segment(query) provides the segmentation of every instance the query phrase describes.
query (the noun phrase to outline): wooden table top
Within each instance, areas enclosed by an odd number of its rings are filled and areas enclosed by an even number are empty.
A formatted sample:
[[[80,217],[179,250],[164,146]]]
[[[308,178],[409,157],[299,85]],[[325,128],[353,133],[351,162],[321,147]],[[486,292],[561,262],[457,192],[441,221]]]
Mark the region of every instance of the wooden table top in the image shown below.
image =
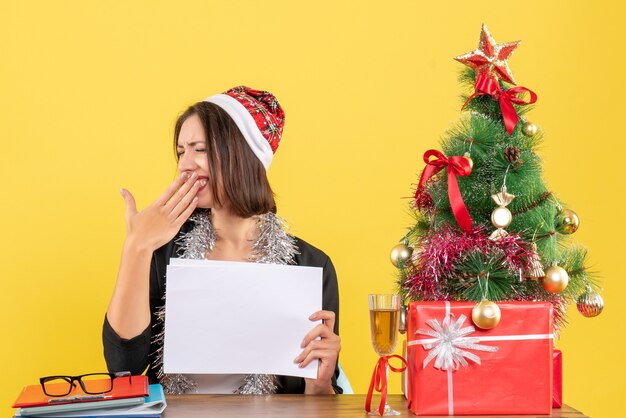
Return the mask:
[[[307,418],[311,417],[338,418],[367,417],[364,409],[365,395],[341,395],[337,396],[327,395],[314,396],[310,395],[269,395],[265,396],[241,395],[167,395],[168,404],[162,418],[232,417],[290,417]],[[403,395],[389,395],[388,403],[392,408],[401,412],[401,416],[415,416],[408,411],[406,400]],[[565,404],[562,409],[554,409],[552,415],[545,417],[576,418],[583,418],[587,416]],[[508,415],[507,418],[523,417],[528,418],[529,416]],[[375,397],[374,401],[379,401],[379,397]],[[533,415],[534,418],[544,417]]]

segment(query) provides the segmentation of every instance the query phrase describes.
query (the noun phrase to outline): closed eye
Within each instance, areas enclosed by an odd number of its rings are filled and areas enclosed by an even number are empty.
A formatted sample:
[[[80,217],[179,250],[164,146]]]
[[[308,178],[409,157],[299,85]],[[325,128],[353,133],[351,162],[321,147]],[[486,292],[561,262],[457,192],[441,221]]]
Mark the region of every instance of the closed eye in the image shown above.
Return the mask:
[[[179,159],[184,153],[184,150],[178,150],[176,154]],[[202,149],[196,149],[194,150],[195,152],[204,153],[206,152],[206,149],[204,148],[200,148]]]

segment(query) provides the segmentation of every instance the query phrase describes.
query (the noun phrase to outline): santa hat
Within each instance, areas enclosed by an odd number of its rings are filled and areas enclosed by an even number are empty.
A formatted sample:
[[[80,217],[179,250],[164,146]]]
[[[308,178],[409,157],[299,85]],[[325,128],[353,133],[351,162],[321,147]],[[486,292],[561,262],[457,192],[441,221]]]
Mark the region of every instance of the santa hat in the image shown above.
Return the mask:
[[[237,86],[223,93],[209,97],[203,101],[214,103],[228,113],[239,129],[252,150],[267,170],[273,158],[273,155],[278,147],[284,126],[284,112],[273,94],[266,91],[255,90],[245,86]]]

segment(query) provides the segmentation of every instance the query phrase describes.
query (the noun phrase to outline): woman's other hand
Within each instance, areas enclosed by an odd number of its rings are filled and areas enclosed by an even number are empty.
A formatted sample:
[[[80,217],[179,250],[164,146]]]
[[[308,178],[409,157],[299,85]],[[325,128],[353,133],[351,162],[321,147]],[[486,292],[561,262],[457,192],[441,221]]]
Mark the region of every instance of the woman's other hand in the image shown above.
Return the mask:
[[[335,317],[335,312],[322,310],[316,312],[308,318],[312,321],[323,320],[322,324],[318,325],[306,335],[302,343],[303,351],[294,361],[302,367],[306,367],[309,363],[315,359],[319,360],[317,379],[305,379],[306,385],[305,390],[305,394],[335,394],[334,390],[331,384],[331,379],[334,373],[339,353],[341,348],[340,341],[340,337],[334,333]]]
[[[197,199],[196,195],[199,189],[206,184],[206,180],[197,180],[196,172],[190,175],[185,171],[176,179],[156,201],[141,211],[137,211],[135,200],[133,196],[128,190],[122,189],[121,193],[126,205],[126,234],[127,244],[146,250],[153,251],[170,241],[176,234],[182,225],[194,211],[197,205]]]

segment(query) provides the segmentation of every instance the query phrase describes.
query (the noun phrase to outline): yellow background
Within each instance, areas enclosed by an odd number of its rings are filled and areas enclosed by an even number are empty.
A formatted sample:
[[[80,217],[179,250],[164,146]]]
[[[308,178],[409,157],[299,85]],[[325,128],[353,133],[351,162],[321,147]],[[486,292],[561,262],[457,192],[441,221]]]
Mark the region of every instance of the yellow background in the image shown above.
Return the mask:
[[[537,91],[540,101],[529,117],[546,132],[541,151],[545,161],[545,178],[554,192],[579,213],[583,224],[574,239],[590,247],[590,263],[604,281],[605,313],[596,319],[585,319],[572,309],[569,324],[557,345],[564,351],[565,401],[594,417],[615,417],[625,392],[624,331],[624,187],[621,161],[625,153],[623,126],[624,120],[625,6],[621,1],[432,2],[418,1],[217,2],[129,1],[1,1],[0,6],[0,63],[1,193],[0,414],[5,416],[22,386],[36,383],[39,376],[58,373],[76,374],[104,370],[101,343],[101,323],[115,280],[124,231],[121,186],[133,191],[141,208],[150,203],[175,176],[170,134],[177,114],[193,102],[241,83],[275,92],[287,113],[284,138],[270,173],[282,216],[288,218],[295,233],[329,253],[337,268],[341,294],[342,363],[357,393],[365,393],[376,358],[369,341],[367,294],[394,290],[394,271],[387,254],[408,226],[407,199],[422,167],[421,157],[459,116],[458,64],[451,57],[476,49],[481,22],[485,22],[498,42],[524,40],[509,62],[519,84]],[[399,379],[393,375],[392,389],[399,393]]]

